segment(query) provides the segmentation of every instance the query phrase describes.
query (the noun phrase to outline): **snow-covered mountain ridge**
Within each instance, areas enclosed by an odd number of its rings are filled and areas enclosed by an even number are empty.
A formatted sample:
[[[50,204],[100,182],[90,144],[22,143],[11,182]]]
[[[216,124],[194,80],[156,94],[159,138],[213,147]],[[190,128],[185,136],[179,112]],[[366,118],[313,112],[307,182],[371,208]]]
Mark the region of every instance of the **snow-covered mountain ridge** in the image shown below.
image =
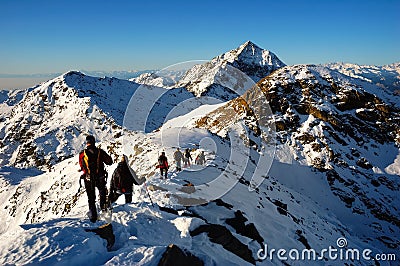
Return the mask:
[[[204,64],[198,65],[187,71],[180,81],[175,85],[178,87],[185,87],[197,96],[204,95],[216,97],[221,96],[221,91],[227,90],[226,95],[224,100],[231,99],[235,96],[241,95],[245,91],[232,91],[232,88],[224,88],[223,84],[230,81],[239,84],[242,82],[249,82],[242,78],[240,74],[231,71],[229,67],[236,69],[244,73],[251,80],[255,82],[266,76],[275,70],[286,65],[275,55],[270,51],[262,49],[253,43],[249,41],[237,48],[214,58],[210,61]],[[246,89],[251,88],[248,85]]]
[[[131,98],[140,85],[131,81],[114,78],[103,78],[91,77],[77,71],[70,71],[56,78],[24,91],[4,91],[0,104],[2,111],[0,115],[0,137],[1,165],[11,165],[19,167],[38,167],[42,169],[50,169],[52,165],[72,156],[83,149],[84,134],[92,134],[100,141],[118,138],[123,135],[122,129],[126,112]],[[151,86],[142,87],[145,97],[142,102],[133,104],[133,108],[140,108],[145,104],[154,104],[146,123],[146,132],[150,132],[162,126],[169,112],[182,101],[194,98],[193,94],[182,88],[168,89]],[[151,92],[155,92],[162,97],[158,100]],[[133,119],[138,115],[134,111],[132,115]],[[202,105],[201,99],[195,104]]]
[[[400,98],[370,83],[350,78],[324,67],[308,65],[298,65],[281,68],[260,81],[258,85],[271,107],[275,124],[278,145],[276,161],[273,162],[270,175],[283,184],[314,199],[331,208],[329,203],[322,200],[317,192],[307,189],[307,185],[295,179],[301,178],[308,179],[301,175],[300,165],[310,169],[316,169],[319,177],[326,180],[328,189],[342,202],[342,207],[350,210],[352,214],[342,218],[337,210],[332,210],[348,228],[357,220],[358,227],[357,231],[370,232],[366,236],[370,242],[373,233],[376,240],[389,247],[399,245],[400,214],[397,208],[400,170]],[[248,93],[213,111],[197,121],[197,126],[208,129],[215,133],[223,135],[232,123],[244,118],[251,131],[258,135],[260,130],[257,126],[256,121],[247,103],[254,100],[259,96]],[[381,228],[390,228],[393,238],[388,236],[381,238],[386,232]],[[381,229],[374,228],[376,223],[380,223]],[[292,173],[298,167],[298,174]],[[316,187],[317,191],[322,187]]]
[[[331,63],[324,66],[338,71],[342,73],[351,77],[358,78],[375,84],[383,88],[385,88],[391,91],[396,91],[398,95],[400,92],[400,63],[395,63],[387,65],[381,66],[366,65],[362,65],[347,63]]]
[[[174,71],[168,69],[159,71],[155,73],[145,73],[131,80],[140,84],[169,88],[184,88],[193,93],[196,97],[205,96],[215,97],[224,101],[234,98],[244,93],[247,89],[251,87],[251,83],[256,82],[268,75],[275,70],[286,65],[274,54],[267,50],[262,49],[249,40],[237,48],[220,55],[207,62],[199,62],[194,65],[195,61],[184,62],[190,67],[184,71],[180,70]]]
[[[129,79],[129,80],[139,84],[143,84],[153,86],[167,88],[171,88],[175,87],[175,85],[181,78],[184,74],[185,74],[186,70],[176,71],[161,70],[157,71],[151,72],[146,72],[135,78]]]
[[[92,78],[78,72],[71,72],[27,91],[1,94],[0,147],[2,154],[0,172],[0,216],[4,223],[0,231],[0,264],[69,265],[152,265],[159,264],[167,246],[172,243],[196,256],[207,265],[306,265],[310,262],[281,260],[263,261],[257,259],[257,251],[266,244],[271,248],[297,249],[314,248],[320,256],[323,248],[335,247],[338,237],[345,237],[350,248],[371,249],[374,254],[389,253],[399,256],[400,215],[398,193],[400,186],[398,178],[400,166],[399,137],[399,97],[366,82],[351,78],[323,67],[303,65],[281,67],[259,81],[258,85],[273,111],[268,121],[276,127],[277,151],[269,173],[260,173],[264,181],[253,192],[249,192],[250,180],[260,166],[256,164],[260,154],[257,142],[262,130],[247,103],[263,99],[251,89],[241,97],[215,107],[200,105],[201,100],[188,104],[177,117],[166,118],[171,107],[194,96],[184,88],[168,89],[151,86],[144,87],[142,98],[132,106],[140,109],[152,103],[154,95],[163,94],[161,100],[149,118],[152,130],[148,132],[131,131],[121,128],[130,97],[140,86],[133,82],[107,78]],[[134,187],[134,203],[124,205],[121,196],[111,218],[117,242],[111,251],[107,252],[105,240],[83,230],[103,223],[91,224],[85,217],[87,201],[84,191],[79,190],[78,154],[87,133],[95,134],[98,144],[117,160],[124,152],[138,176],[147,178],[145,185]],[[160,151],[165,151],[171,165],[176,138],[180,147],[193,149],[193,157],[202,150],[206,152],[207,164],[203,167],[195,165],[178,173],[171,167],[168,180],[160,180],[155,164]],[[241,140],[250,151],[234,149],[235,144],[226,137],[230,127],[236,120],[244,120],[248,134]],[[221,197],[208,203],[193,197],[198,193],[212,193],[217,186],[225,186],[230,179],[238,183]],[[311,262],[316,265],[370,265],[372,261],[330,261],[326,258]],[[232,154],[249,158],[247,165],[229,164]],[[186,198],[205,203],[197,206],[181,206]],[[222,176],[222,183],[200,187],[216,176]],[[225,90],[214,90],[215,96],[221,100],[227,95]],[[206,78],[214,76],[212,67],[203,73]],[[213,142],[217,148],[201,145],[202,141]],[[113,164],[107,170],[110,176],[117,165]],[[236,53],[227,52],[226,59],[233,58]],[[247,43],[248,51],[252,54],[251,44]]]
[[[19,91],[20,97],[15,101],[8,100],[2,103],[2,109],[7,111],[2,112],[0,125],[1,131],[1,164],[6,165],[10,164],[19,167],[33,167],[49,168],[56,163],[77,153],[83,146],[84,134],[92,133],[99,139],[111,139],[121,135],[121,129],[125,108],[132,94],[139,85],[129,81],[112,78],[97,78],[86,76],[79,72],[69,72],[34,88],[25,91],[22,98]]]

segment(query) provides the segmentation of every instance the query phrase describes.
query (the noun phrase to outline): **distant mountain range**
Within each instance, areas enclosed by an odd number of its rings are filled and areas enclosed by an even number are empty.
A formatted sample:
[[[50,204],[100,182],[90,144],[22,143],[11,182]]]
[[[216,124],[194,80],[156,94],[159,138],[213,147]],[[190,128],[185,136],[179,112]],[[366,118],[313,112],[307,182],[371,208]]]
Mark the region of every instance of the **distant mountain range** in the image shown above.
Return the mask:
[[[336,70],[348,76],[361,79],[375,84],[380,87],[385,88],[391,91],[397,91],[397,93],[400,93],[400,62],[388,65],[380,66],[362,65],[347,63],[334,63],[326,64],[325,66],[332,69]]]
[[[162,87],[184,87],[200,95],[209,89],[216,89],[211,86],[213,81],[218,75],[218,68],[229,65],[238,69],[250,77],[253,81],[257,81],[266,76],[273,71],[285,65],[277,56],[269,51],[260,48],[250,41],[237,48],[214,58],[207,64],[196,66],[189,71],[185,72],[151,70],[109,71],[95,71],[81,70],[80,72],[90,76],[99,77],[113,77],[121,79],[126,79],[141,84],[145,84]],[[361,79],[375,84],[381,87],[395,92],[400,94],[400,62],[382,66],[368,65],[360,65],[352,63],[334,63],[324,64],[324,66],[337,71],[348,76]],[[36,78],[51,79],[62,75],[62,73],[13,74],[4,74],[0,73],[0,78]],[[208,73],[208,77],[204,76],[204,73]],[[196,76],[197,80],[192,78]]]
[[[81,70],[79,71],[87,75],[97,77],[113,77],[121,79],[128,79],[135,78],[144,73],[150,73],[158,71],[156,70],[145,70],[137,71],[139,70],[121,71],[95,71]],[[25,74],[5,74],[0,73],[0,78],[49,78],[49,79],[57,77],[63,74],[64,73],[47,73]]]

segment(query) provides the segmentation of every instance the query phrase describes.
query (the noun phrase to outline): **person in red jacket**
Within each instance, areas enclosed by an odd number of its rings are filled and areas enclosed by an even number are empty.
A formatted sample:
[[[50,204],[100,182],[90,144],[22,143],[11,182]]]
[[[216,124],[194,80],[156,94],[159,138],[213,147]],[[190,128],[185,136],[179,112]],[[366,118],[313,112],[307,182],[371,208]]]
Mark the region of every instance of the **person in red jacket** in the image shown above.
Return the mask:
[[[104,164],[111,165],[113,162],[111,157],[103,150],[95,146],[95,140],[94,136],[90,135],[86,137],[86,148],[80,152],[79,157],[79,162],[81,169],[83,172],[83,176],[86,191],[88,199],[89,211],[89,217],[92,223],[97,220],[96,197],[95,188],[99,190],[100,204],[101,209],[105,210],[108,204],[106,199],[107,195],[106,183],[107,179],[107,173],[104,167]]]
[[[164,174],[165,178],[166,180],[167,178],[168,169],[169,167],[167,157],[165,156],[165,152],[162,152],[158,159],[158,163],[157,168],[161,169],[160,170],[161,178],[162,180]]]

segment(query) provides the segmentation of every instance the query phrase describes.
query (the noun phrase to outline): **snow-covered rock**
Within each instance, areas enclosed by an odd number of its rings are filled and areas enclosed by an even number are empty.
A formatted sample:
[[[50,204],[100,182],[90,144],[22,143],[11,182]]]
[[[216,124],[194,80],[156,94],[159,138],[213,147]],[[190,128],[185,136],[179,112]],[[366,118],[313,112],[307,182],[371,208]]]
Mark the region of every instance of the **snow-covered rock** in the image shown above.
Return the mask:
[[[400,63],[395,63],[388,65],[380,66],[366,65],[362,65],[347,63],[331,63],[324,66],[338,71],[342,73],[351,77],[357,78],[376,84],[376,85],[387,89],[391,91],[396,91],[398,95],[400,92]]]
[[[135,78],[129,79],[129,80],[139,84],[144,84],[146,85],[159,87],[166,88],[173,88],[175,85],[182,77],[186,71],[186,70],[180,70],[172,71],[174,70],[163,69],[165,70],[161,70],[153,72],[146,72]]]
[[[0,229],[0,264],[71,265],[154,265],[159,263],[168,245],[173,244],[202,260],[207,265],[303,265],[310,262],[278,259],[260,261],[257,257],[260,248],[294,250],[315,249],[318,259],[312,261],[314,265],[341,264],[371,265],[371,261],[360,260],[330,261],[322,251],[331,246],[340,250],[337,240],[344,237],[348,248],[361,250],[372,249],[372,255],[385,253],[399,256],[400,217],[398,192],[400,188],[398,177],[400,166],[399,97],[369,83],[354,79],[324,67],[307,65],[285,66],[279,64],[273,73],[252,71],[246,74],[262,79],[257,83],[261,91],[249,90],[240,97],[217,105],[206,105],[202,92],[196,89],[197,97],[183,88],[169,89],[115,79],[89,77],[78,72],[71,72],[26,91],[0,94],[1,117],[0,122],[1,155],[0,180],[0,215],[3,225]],[[78,154],[87,133],[95,134],[100,146],[116,160],[123,154],[127,155],[131,166],[138,176],[147,179],[143,185],[134,187],[133,203],[125,205],[123,196],[118,200],[111,217],[92,224],[86,219],[87,199],[84,190],[79,190]],[[217,69],[238,57],[247,65],[272,66],[266,52],[259,52],[253,44],[247,43],[235,51],[213,59]],[[259,164],[263,151],[260,146],[265,125],[274,125],[277,145],[276,155],[269,172],[262,172],[263,166]],[[175,172],[172,155],[177,146],[191,149],[193,157],[204,150],[206,159],[205,165],[194,165]],[[131,130],[124,128],[127,106],[133,106],[132,123],[140,122],[135,110],[151,106],[148,122],[152,130]],[[116,243],[108,253],[105,240],[85,230],[112,221]],[[171,166],[168,180],[161,180],[155,165],[160,151],[165,151]],[[250,103],[264,100],[268,101],[272,113],[258,118]],[[232,128],[236,121],[244,121],[238,130],[240,138],[230,139]],[[211,74],[215,67],[210,63],[203,80],[214,82]],[[251,180],[255,175],[264,181],[250,191]],[[221,100],[227,95],[225,89],[214,89],[214,95]],[[176,112],[170,113],[180,101],[186,102]],[[106,168],[110,176],[116,168],[115,164]],[[234,85],[241,82],[236,78],[229,81]],[[139,97],[129,100],[139,90]],[[192,84],[198,84],[195,77]]]
[[[139,70],[121,71],[95,71],[81,70],[80,72],[84,73],[85,75],[97,77],[113,77],[115,78],[129,80],[134,79],[141,75],[145,73],[151,72],[154,70],[145,70],[137,71]]]
[[[130,81],[111,78],[100,78],[90,77],[78,72],[70,72],[26,91],[11,93],[9,98],[1,106],[0,135],[1,139],[0,152],[0,165],[12,165],[20,167],[30,167],[49,168],[56,163],[77,153],[83,147],[85,134],[92,134],[100,141],[117,137],[122,134],[121,128],[126,107],[132,94],[139,85]]]
[[[269,176],[275,178],[279,183],[304,195],[324,206],[338,218],[345,227],[350,229],[361,241],[369,242],[386,250],[392,251],[393,243],[399,243],[395,235],[399,235],[400,223],[400,214],[396,206],[399,204],[397,195],[400,188],[397,170],[399,166],[398,157],[400,153],[400,98],[370,83],[348,77],[337,72],[320,66],[304,65],[295,65],[279,69],[258,83],[272,110],[278,146],[276,159],[273,163]],[[240,119],[244,119],[252,131],[259,134],[260,129],[254,126],[254,118],[247,103],[255,100],[248,91],[243,97],[235,99],[207,114],[197,121],[197,126],[208,129],[217,134],[224,135],[229,126]],[[333,201],[332,195],[338,198]]]
[[[244,93],[244,91],[250,88],[252,84],[250,81],[256,82],[268,75],[275,70],[286,65],[275,55],[270,51],[262,49],[250,41],[248,41],[235,49],[214,58],[210,61],[203,64],[196,65],[185,73],[181,80],[177,83],[176,87],[184,87],[198,96],[205,95],[215,97],[219,97],[224,96],[223,100],[231,99]],[[247,82],[249,86],[243,85],[239,86],[244,89],[236,91],[232,89],[236,85]],[[233,85],[229,87],[223,85],[230,82]],[[240,71],[234,71],[235,68]]]

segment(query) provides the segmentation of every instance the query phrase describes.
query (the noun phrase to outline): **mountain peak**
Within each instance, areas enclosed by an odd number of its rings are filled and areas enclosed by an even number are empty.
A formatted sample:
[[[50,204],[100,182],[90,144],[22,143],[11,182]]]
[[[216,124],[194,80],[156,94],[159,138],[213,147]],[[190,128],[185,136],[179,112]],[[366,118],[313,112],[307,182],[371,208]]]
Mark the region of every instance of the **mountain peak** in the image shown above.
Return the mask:
[[[70,70],[61,75],[61,77],[65,78],[67,77],[74,76],[78,75],[76,76],[85,76],[85,74],[77,70]]]
[[[231,51],[234,52],[238,57],[242,54],[248,54],[252,56],[254,56],[263,52],[264,51],[268,52],[269,54],[269,51],[263,49],[258,46],[252,42],[250,41],[248,41],[241,45],[237,48]]]
[[[217,57],[215,58],[218,60],[226,61],[235,67],[250,75],[254,81],[257,81],[265,76],[274,70],[286,66],[276,55],[268,50],[263,49],[258,46],[250,41],[248,41],[239,46],[239,47]],[[244,66],[252,66],[252,68],[257,67],[268,68],[268,73],[266,72],[259,75],[252,75],[255,69],[247,72],[242,70],[243,66],[246,69]]]
[[[247,47],[251,47],[253,48],[262,50],[262,48],[261,48],[256,44],[251,41],[248,41],[244,43],[237,48],[239,51],[242,47],[242,49]]]
[[[241,47],[245,47],[249,46],[254,47],[261,49],[261,48],[251,41],[249,40],[247,41],[240,46],[239,48]]]
[[[177,85],[179,87],[185,87],[197,96],[204,95],[212,96],[207,94],[212,88],[220,90],[222,84],[218,84],[218,77],[227,64],[228,65],[246,74],[252,81],[257,82],[279,68],[286,66],[276,55],[269,51],[261,48],[252,42],[248,41],[237,48],[215,57],[208,63],[201,65],[197,65],[185,73],[185,76],[181,79]],[[240,96],[234,93],[228,97],[223,98],[225,99],[230,99],[230,96]],[[223,89],[224,93],[230,90]],[[197,77],[196,81],[191,77]],[[230,80],[236,80],[235,76]],[[214,97],[219,95],[212,95]]]

